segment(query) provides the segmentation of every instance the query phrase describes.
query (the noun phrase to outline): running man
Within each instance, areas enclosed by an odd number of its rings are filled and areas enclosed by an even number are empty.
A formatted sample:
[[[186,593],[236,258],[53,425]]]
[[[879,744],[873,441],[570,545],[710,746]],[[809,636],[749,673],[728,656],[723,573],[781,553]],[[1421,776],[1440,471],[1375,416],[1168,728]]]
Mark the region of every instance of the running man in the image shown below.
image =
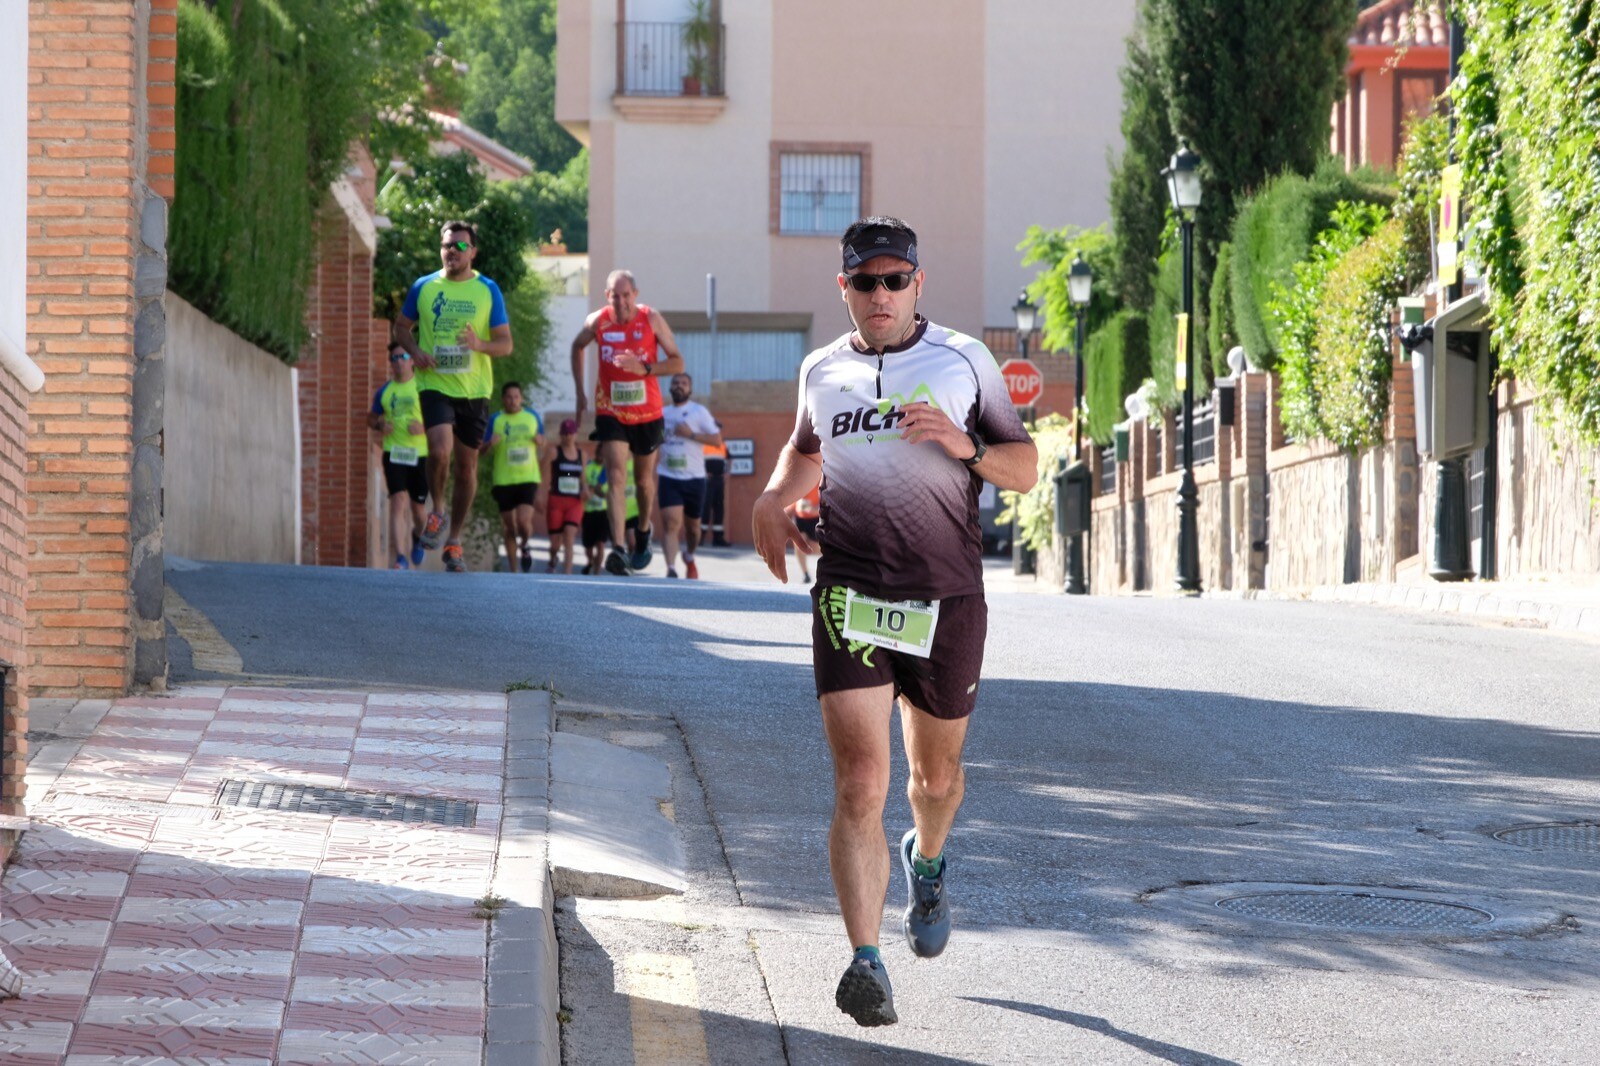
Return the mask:
[[[725,537],[724,523],[725,505],[725,487],[728,461],[726,441],[716,446],[708,446],[705,450],[707,477],[706,501],[702,510],[702,526],[711,533],[711,546],[716,547],[730,546]]]
[[[568,418],[560,424],[558,441],[546,448],[543,459],[547,501],[547,530],[549,537],[549,557],[546,573],[554,573],[560,562],[562,574],[571,574],[573,570],[574,543],[583,519],[585,458],[576,440],[578,421]]]
[[[543,431],[542,417],[536,412],[524,409],[522,388],[517,382],[506,382],[502,388],[502,410],[490,419],[482,449],[492,459],[491,493],[499,509],[507,555],[507,567],[510,572],[531,572],[533,568],[532,540],[541,482],[539,455]]]
[[[382,462],[389,503],[391,544],[395,553],[393,569],[405,570],[421,565],[425,554],[421,538],[425,520],[425,505],[428,491],[424,464],[428,453],[428,443],[424,428],[411,356],[400,343],[391,343],[389,350],[390,380],[376,392],[368,417],[368,426],[382,435],[383,458]]]
[[[398,340],[415,361],[421,407],[429,444],[427,475],[433,504],[422,535],[425,548],[434,549],[443,541],[445,569],[455,572],[466,570],[460,540],[477,488],[477,462],[493,387],[490,359],[511,354],[512,337],[504,300],[498,285],[472,268],[477,251],[476,228],[464,221],[448,221],[441,228],[441,271],[418,278],[407,294],[396,328]],[[446,480],[454,472],[447,537],[444,506]]]
[[[855,330],[809,355],[801,367],[796,427],[753,511],[754,543],[773,575],[787,582],[786,547],[821,553],[812,594],[814,672],[823,726],[834,762],[834,808],[829,837],[830,864],[844,923],[855,953],[836,990],[836,1005],[863,1027],[897,1022],[890,983],[877,941],[891,865],[882,817],[890,777],[891,715],[898,698],[913,822],[897,849],[909,892],[902,929],[914,955],[940,955],[950,934],[950,914],[943,890],[945,842],[964,794],[962,747],[977,693],[986,627],[978,499],[981,481],[1024,492],[1036,482],[1037,449],[1011,405],[995,359],[981,342],[930,322],[915,311],[924,283],[913,230],[899,219],[877,216],[852,223],[841,239],[843,268],[836,279]],[[816,542],[804,536],[784,508],[820,484],[821,515]]]
[[[689,373],[677,373],[670,380],[671,404],[664,409],[665,438],[662,445],[658,499],[664,529],[663,546],[667,578],[677,578],[675,564],[680,533],[684,536],[683,556],[686,579],[696,579],[699,575],[694,556],[701,534],[701,516],[707,489],[705,452],[708,445],[720,445],[722,441],[720,427],[708,409],[690,400],[693,384]]]
[[[685,364],[666,321],[657,311],[637,301],[637,287],[631,272],[616,269],[607,277],[606,306],[590,314],[571,346],[571,366],[576,388],[576,419],[581,422],[586,411],[585,354],[589,344],[598,342],[599,358],[596,391],[594,440],[600,442],[600,453],[608,473],[608,507],[611,548],[604,561],[606,570],[619,576],[645,569],[651,560],[649,523],[655,500],[656,458],[664,433],[659,377],[681,373]],[[624,478],[630,453],[635,465],[634,479],[642,521],[631,550],[626,547]]]

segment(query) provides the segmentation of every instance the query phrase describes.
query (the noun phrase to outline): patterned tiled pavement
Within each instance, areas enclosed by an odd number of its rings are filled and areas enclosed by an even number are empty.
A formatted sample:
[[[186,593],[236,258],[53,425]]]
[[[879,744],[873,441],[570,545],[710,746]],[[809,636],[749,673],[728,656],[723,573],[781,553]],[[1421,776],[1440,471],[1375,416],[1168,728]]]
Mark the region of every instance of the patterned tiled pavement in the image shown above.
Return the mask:
[[[0,886],[0,945],[26,978],[21,998],[0,1002],[0,1061],[9,1066],[171,1062],[244,1063],[483,1062],[487,1024],[488,925],[474,910],[494,883],[507,731],[506,696],[298,691],[237,688],[186,688],[176,696],[131,698],[114,702],[40,797],[30,782],[29,829]],[[475,825],[465,828],[213,805],[221,782],[227,778],[454,797],[477,802]]]

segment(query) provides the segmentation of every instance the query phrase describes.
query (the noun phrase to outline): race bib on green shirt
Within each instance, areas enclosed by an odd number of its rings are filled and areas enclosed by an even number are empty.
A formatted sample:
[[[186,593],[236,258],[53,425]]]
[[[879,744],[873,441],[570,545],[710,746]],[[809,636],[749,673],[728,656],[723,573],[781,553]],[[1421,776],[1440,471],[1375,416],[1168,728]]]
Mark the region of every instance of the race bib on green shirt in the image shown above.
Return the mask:
[[[470,351],[463,345],[437,345],[432,353],[437,365],[436,369],[442,373],[460,374],[468,372],[471,368]]]
[[[393,447],[389,453],[390,462],[396,465],[415,466],[419,463],[418,449],[414,447]]]
[[[513,447],[508,450],[508,461],[511,465],[518,466],[525,465],[530,462],[531,456],[531,449],[528,447]]]
[[[937,601],[887,601],[866,596],[847,588],[843,634],[846,638],[925,658],[930,656],[937,621],[939,605]]]
[[[611,386],[611,401],[613,405],[626,406],[643,404],[646,400],[646,389],[644,381],[612,381]]]

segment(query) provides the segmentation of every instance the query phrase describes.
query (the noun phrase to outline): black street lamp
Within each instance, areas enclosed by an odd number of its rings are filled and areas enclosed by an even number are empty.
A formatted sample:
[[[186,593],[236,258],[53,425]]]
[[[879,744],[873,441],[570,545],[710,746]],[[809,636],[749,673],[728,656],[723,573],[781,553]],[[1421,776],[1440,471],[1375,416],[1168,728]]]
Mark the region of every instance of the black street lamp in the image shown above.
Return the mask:
[[[1018,301],[1013,305],[1020,357],[1025,360],[1028,355],[1028,341],[1036,323],[1037,309],[1029,300],[1025,290],[1019,293]],[[1013,573],[1018,575],[1035,573],[1034,552],[1022,543],[1019,524],[1014,514],[1012,526]]]
[[[1087,312],[1092,293],[1093,271],[1078,253],[1071,265],[1068,274],[1069,300],[1073,304],[1076,329],[1075,346],[1075,375],[1073,437],[1073,463],[1082,462],[1081,432],[1086,408],[1084,401],[1084,369],[1083,356],[1085,344]],[[1088,590],[1085,579],[1083,533],[1075,530],[1068,535],[1065,592],[1074,595],[1086,594]],[[1067,490],[1067,482],[1063,479],[1062,488]]]
[[[1183,350],[1186,364],[1184,381],[1182,451],[1183,472],[1178,492],[1179,536],[1176,583],[1178,590],[1192,595],[1201,592],[1197,520],[1198,494],[1193,472],[1193,422],[1194,386],[1197,359],[1194,347],[1193,268],[1194,214],[1201,201],[1202,187],[1198,170],[1201,160],[1183,141],[1162,174],[1167,180],[1172,206],[1180,217],[1183,261],[1182,291],[1184,318]]]

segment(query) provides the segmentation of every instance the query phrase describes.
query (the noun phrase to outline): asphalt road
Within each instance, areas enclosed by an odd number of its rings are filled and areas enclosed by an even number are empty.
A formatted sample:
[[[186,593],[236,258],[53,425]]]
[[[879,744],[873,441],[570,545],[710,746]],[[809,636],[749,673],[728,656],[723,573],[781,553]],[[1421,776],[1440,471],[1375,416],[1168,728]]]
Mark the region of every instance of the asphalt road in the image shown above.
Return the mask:
[[[1594,1062],[1600,1042],[1600,966],[1592,932],[1600,916],[1600,852],[1503,844],[1491,832],[1520,824],[1600,819],[1600,642],[1535,630],[1378,608],[1330,604],[1033,595],[992,584],[985,680],[968,747],[968,796],[948,851],[956,933],[940,960],[913,960],[897,933],[903,888],[892,883],[883,942],[903,1024],[865,1031],[834,1011],[831,992],[850,952],[834,913],[825,853],[830,773],[810,686],[808,599],[800,589],[762,582],[750,559],[707,558],[707,575],[751,579],[751,584],[179,564],[168,581],[238,649],[246,673],[498,691],[511,682],[553,683],[574,721],[641,715],[685,745],[674,766],[685,833],[695,835],[698,887],[660,936],[704,928],[719,946],[695,955],[708,1062]],[[1215,901],[1256,891],[1216,886],[1258,882],[1351,886],[1471,906],[1494,921],[1454,933],[1379,932],[1247,919]],[[608,938],[648,941],[651,934],[567,915],[563,937],[581,936],[589,958],[609,958]],[[887,818],[894,841],[909,822],[898,765]],[[613,978],[604,968],[583,980],[590,993]],[[179,645],[174,674],[195,674]]]

